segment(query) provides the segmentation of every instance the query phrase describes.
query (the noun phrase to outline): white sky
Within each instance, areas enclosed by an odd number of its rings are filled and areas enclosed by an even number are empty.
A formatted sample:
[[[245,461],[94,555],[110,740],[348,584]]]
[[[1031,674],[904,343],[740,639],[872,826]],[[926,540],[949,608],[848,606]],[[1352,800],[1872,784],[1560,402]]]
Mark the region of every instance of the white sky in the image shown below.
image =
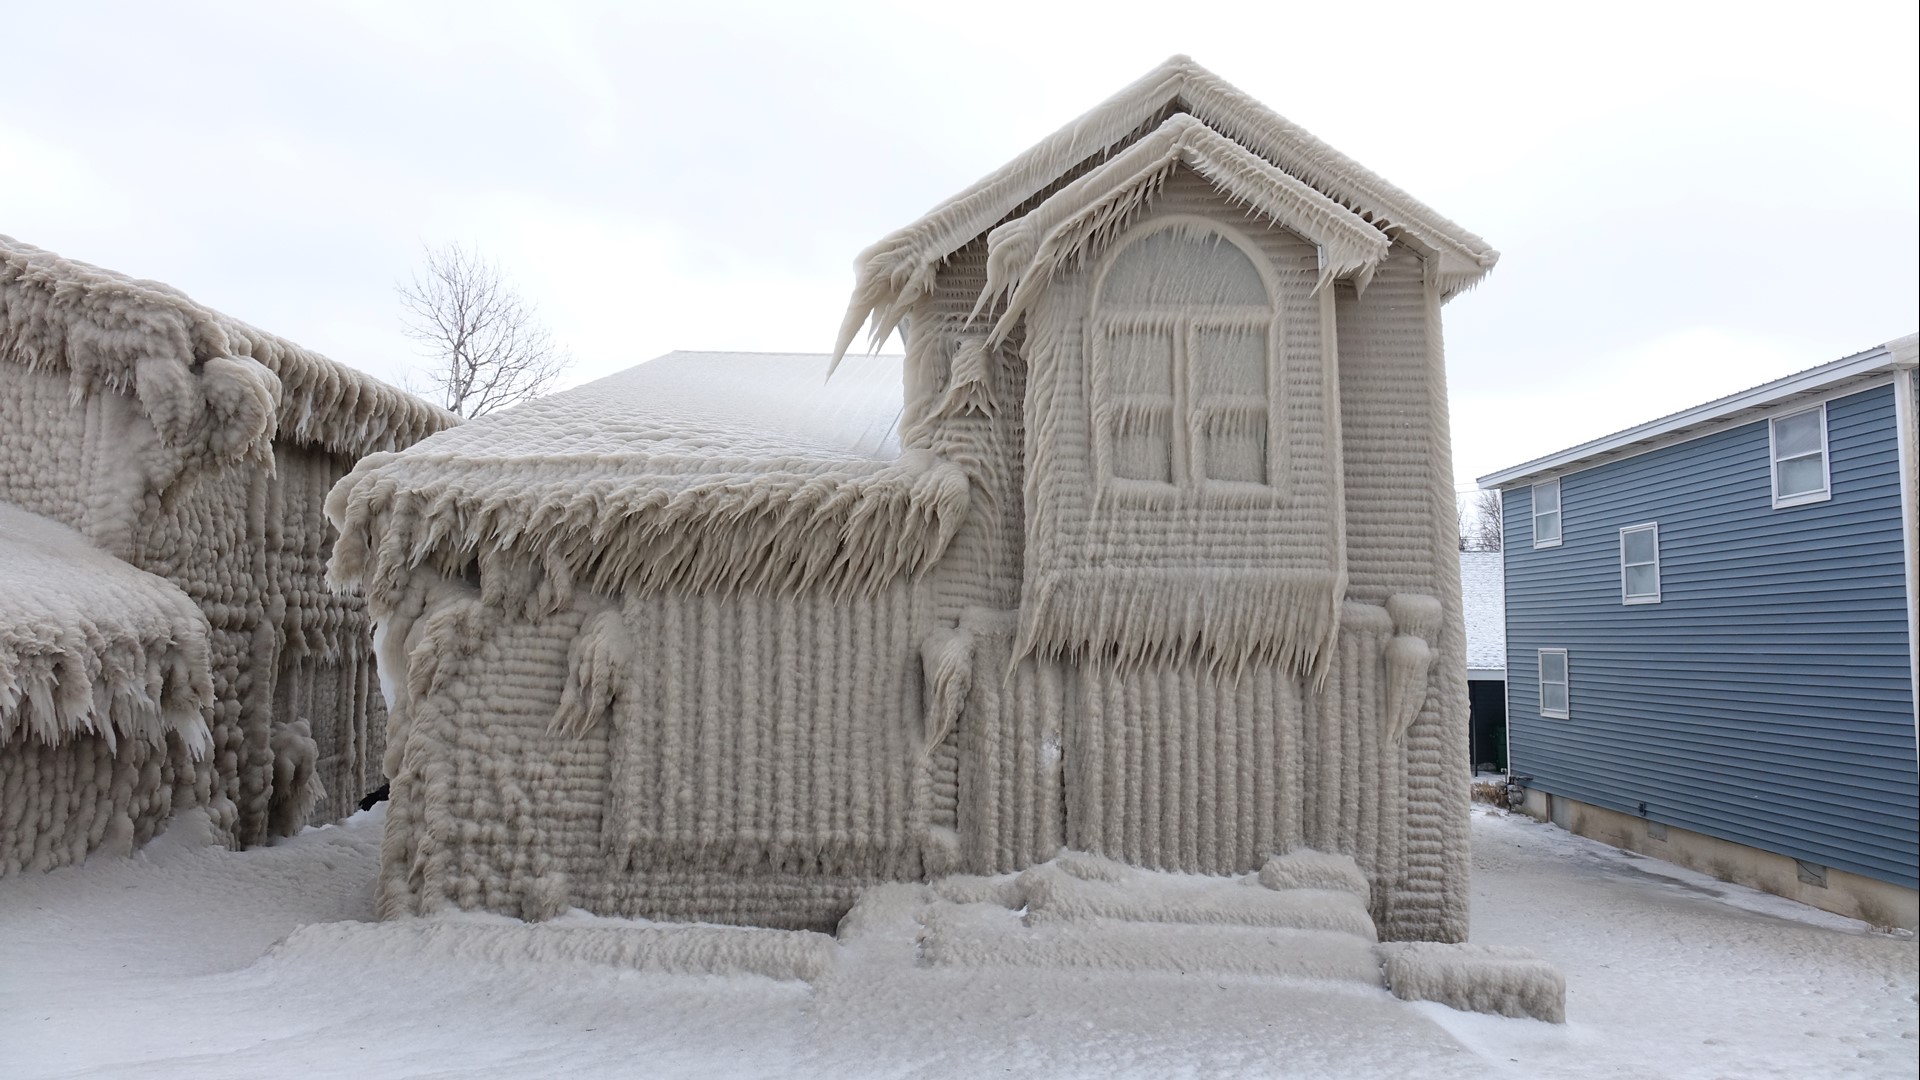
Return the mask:
[[[928,4],[457,4],[33,3],[0,0],[0,36],[10,59],[0,90],[0,232],[129,274],[168,281],[203,302],[392,380],[418,361],[399,328],[394,290],[427,242],[468,241],[502,262],[576,356],[574,383],[677,349],[827,351],[846,303],[855,252],[1000,164],[1175,52],[1184,52],[1502,249],[1500,267],[1446,310],[1457,476],[1471,477],[1912,332],[1920,322],[1920,26],[1913,1],[1713,4],[1095,4],[1052,7],[1031,0]]]

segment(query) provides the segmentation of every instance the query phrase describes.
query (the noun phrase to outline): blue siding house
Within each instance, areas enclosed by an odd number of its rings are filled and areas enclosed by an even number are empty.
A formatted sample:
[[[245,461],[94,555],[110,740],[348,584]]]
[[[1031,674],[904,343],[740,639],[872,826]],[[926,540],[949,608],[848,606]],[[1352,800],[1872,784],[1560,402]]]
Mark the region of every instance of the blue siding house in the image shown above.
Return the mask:
[[[1881,924],[1914,926],[1920,859],[1920,770],[1916,769],[1917,595],[1919,595],[1915,338],[1910,337],[1479,479],[1503,495],[1509,771],[1528,791],[1527,810],[1581,833]]]

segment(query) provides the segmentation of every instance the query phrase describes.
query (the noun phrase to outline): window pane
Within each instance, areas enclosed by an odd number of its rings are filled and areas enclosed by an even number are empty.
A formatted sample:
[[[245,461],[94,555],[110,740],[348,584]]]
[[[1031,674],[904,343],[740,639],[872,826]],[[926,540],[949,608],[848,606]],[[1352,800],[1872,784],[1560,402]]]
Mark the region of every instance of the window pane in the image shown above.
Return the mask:
[[[1171,405],[1152,406],[1132,405],[1117,409],[1112,420],[1114,445],[1113,473],[1116,477],[1172,483]]]
[[[1174,351],[1172,329],[1147,331],[1116,327],[1109,331],[1106,360],[1111,392],[1118,396],[1151,394],[1165,396],[1170,403],[1173,391]]]
[[[1551,541],[1560,540],[1559,514],[1555,512],[1535,516],[1535,542]]]
[[[1203,475],[1211,479],[1263,484],[1268,483],[1267,464],[1268,415],[1265,408],[1213,410],[1202,415],[1201,460]]]
[[[1543,711],[1557,713],[1564,713],[1568,711],[1567,688],[1563,683],[1543,683],[1541,689],[1541,702]]]
[[[1533,489],[1533,508],[1536,515],[1548,512],[1557,512],[1560,508],[1560,487],[1558,479],[1537,485]]]
[[[1626,567],[1626,589],[1628,597],[1649,597],[1658,595],[1659,591],[1658,572],[1657,567],[1651,564],[1630,566]]]
[[[1775,420],[1773,426],[1773,450],[1777,460],[1821,450],[1821,411],[1817,409],[1790,417]]]
[[[1779,473],[1778,494],[1784,497],[1821,491],[1825,488],[1824,465],[1824,455],[1815,454],[1780,462],[1778,466]]]
[[[1265,326],[1247,329],[1198,326],[1193,329],[1189,362],[1194,393],[1199,400],[1218,395],[1266,398],[1268,391],[1268,352],[1267,335]]]
[[[1099,300],[1103,310],[1111,312],[1148,309],[1181,310],[1213,306],[1271,307],[1263,276],[1246,254],[1223,236],[1205,229],[1166,228],[1146,234],[1128,244],[1109,267]]]
[[[1655,556],[1656,546],[1654,529],[1631,530],[1623,533],[1623,546],[1626,563],[1632,564],[1653,562]]]
[[[1564,653],[1550,652],[1539,654],[1540,676],[1543,682],[1553,682],[1564,683],[1567,677],[1566,672],[1567,659]]]

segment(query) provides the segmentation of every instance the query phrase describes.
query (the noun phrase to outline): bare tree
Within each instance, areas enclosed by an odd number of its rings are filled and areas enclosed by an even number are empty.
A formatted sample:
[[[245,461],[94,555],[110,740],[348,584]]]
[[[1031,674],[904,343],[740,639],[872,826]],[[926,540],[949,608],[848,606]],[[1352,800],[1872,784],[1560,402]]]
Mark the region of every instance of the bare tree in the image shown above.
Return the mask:
[[[396,288],[402,303],[405,331],[433,357],[425,378],[442,405],[461,416],[475,417],[543,395],[570,362],[571,356],[554,342],[531,304],[522,299],[494,262],[456,244],[426,248],[424,269]]]
[[[1503,517],[1499,491],[1488,490],[1477,493],[1459,505],[1461,550],[1495,552],[1502,550],[1503,538]]]

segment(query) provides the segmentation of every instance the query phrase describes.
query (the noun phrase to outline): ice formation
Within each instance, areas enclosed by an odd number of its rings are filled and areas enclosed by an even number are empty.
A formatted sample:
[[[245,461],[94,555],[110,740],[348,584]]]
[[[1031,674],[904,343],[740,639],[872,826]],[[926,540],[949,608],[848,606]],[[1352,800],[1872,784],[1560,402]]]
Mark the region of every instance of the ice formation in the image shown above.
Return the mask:
[[[838,929],[841,944],[854,955],[909,928],[916,930],[914,960],[920,967],[1092,969],[1194,975],[1308,980],[1388,989],[1403,999],[1436,1001],[1456,1009],[1563,1022],[1565,981],[1555,969],[1524,949],[1430,942],[1379,943],[1367,909],[1368,885],[1359,865],[1347,856],[1301,848],[1271,859],[1258,875],[1208,876],[1149,871],[1081,852],[1065,851],[1014,876],[946,876],[921,887],[881,886],[865,891]]]
[[[1066,847],[1087,853],[1024,880],[1032,919],[962,910],[940,947],[961,958],[1008,919],[1058,943],[1096,917],[1123,929],[1177,917],[1193,948],[1235,957],[1258,943],[1316,934],[1303,966],[1379,980],[1373,940],[1459,942],[1467,936],[1466,686],[1439,309],[1498,258],[1473,236],[1180,57],[860,257],[854,298],[832,359],[683,353],[363,461],[331,493],[335,581],[364,588],[388,678],[392,791],[379,894],[384,916],[472,908],[539,919],[571,905],[608,915],[830,930],[868,886],[939,879],[993,898],[1015,887],[984,877],[1032,869]],[[1143,869],[1218,877],[1213,884],[1141,899],[1102,878]],[[844,356],[862,322],[905,330],[905,358]]]
[[[1565,979],[1555,967],[1527,950],[1513,947],[1460,943],[1406,942],[1380,945],[1386,981],[1394,994],[1404,999],[1434,1001],[1457,1009],[1536,1019],[1557,1023],[1565,1021]]]
[[[442,966],[475,961],[495,968],[532,964],[549,973],[557,966],[579,964],[672,974],[711,975],[756,975],[778,980],[815,982],[829,975],[838,955],[834,940],[824,934],[745,927],[624,924],[617,920],[589,920],[583,925],[476,922],[463,915],[447,919],[382,923],[377,930],[357,921],[304,926],[273,950],[332,954],[354,946],[364,948],[368,934],[391,948],[417,952],[425,962]]]
[[[178,587],[100,551],[73,529],[0,502],[0,876],[26,869],[43,870],[78,862],[101,845],[129,850],[150,838],[171,813],[179,782],[191,797],[192,767],[212,747],[206,716],[213,702],[207,618]]]
[[[361,600],[329,589],[324,573],[333,538],[321,505],[330,486],[367,453],[398,449],[450,424],[454,418],[394,388],[209,309],[158,283],[130,279],[0,236],[0,504],[66,525],[99,551],[178,586],[200,614],[199,663],[212,681],[206,754],[165,759],[140,739],[94,750],[101,770],[138,769],[145,753],[175,805],[205,803],[233,842],[250,845],[350,809],[358,795],[378,783],[384,721]],[[35,633],[68,633],[70,611],[31,613],[12,595],[0,593],[0,625],[33,624]],[[51,818],[0,821],[0,846],[33,851]],[[151,835],[153,822],[136,818],[135,839]]]

